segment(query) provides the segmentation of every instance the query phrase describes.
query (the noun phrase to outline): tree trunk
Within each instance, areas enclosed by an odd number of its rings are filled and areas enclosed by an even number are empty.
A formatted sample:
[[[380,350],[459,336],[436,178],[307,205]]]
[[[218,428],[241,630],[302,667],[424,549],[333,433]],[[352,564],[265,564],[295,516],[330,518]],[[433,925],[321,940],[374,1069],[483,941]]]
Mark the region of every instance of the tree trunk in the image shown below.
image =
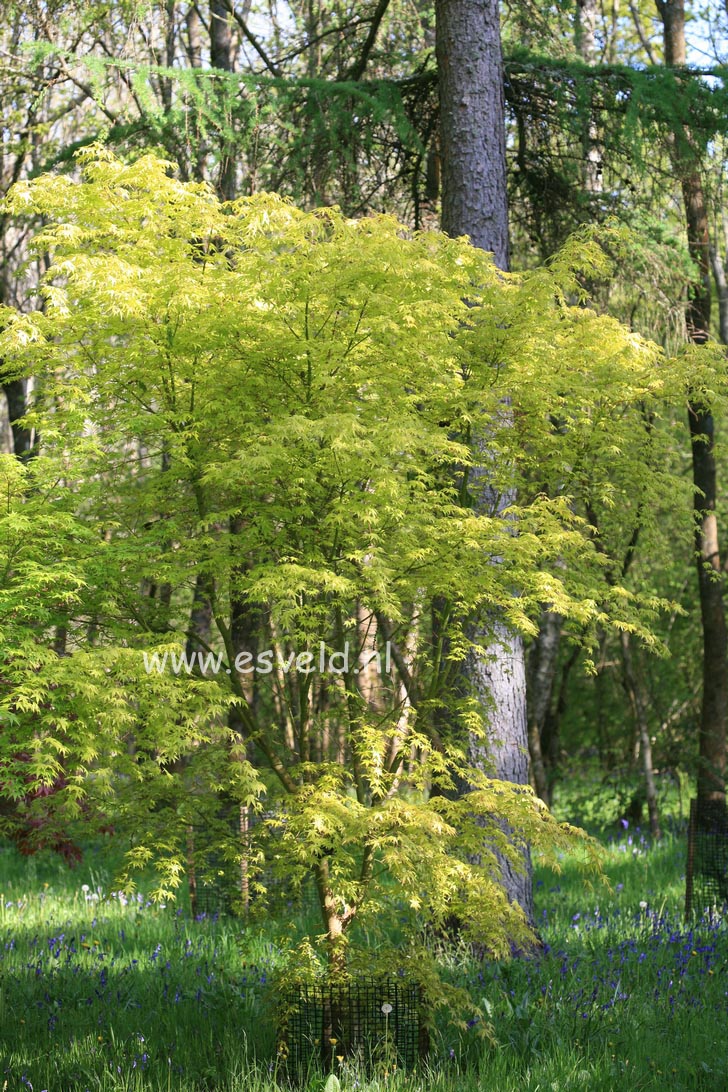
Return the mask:
[[[707,818],[715,807],[725,807],[726,721],[728,710],[728,640],[723,599],[724,578],[721,564],[716,510],[717,490],[713,416],[708,405],[691,401],[688,408],[694,482],[695,540],[703,638],[703,690],[699,736],[698,819]],[[699,270],[699,277],[693,285],[686,315],[688,336],[699,345],[709,337],[711,302],[709,229],[702,179],[690,132],[683,129],[675,133],[670,149],[673,166],[681,185],[690,253]],[[663,27],[665,64],[680,67],[686,63],[684,0],[656,0]]]
[[[232,36],[230,22],[230,9],[226,0],[211,0],[210,9],[210,53],[212,66],[224,72],[233,72]],[[217,188],[223,200],[233,200],[236,192],[236,168],[234,154],[234,139],[227,139],[223,133],[220,139],[220,169]]]
[[[726,276],[726,270],[716,249],[711,246],[710,255],[716,287],[719,311],[719,335],[722,343],[728,346],[728,280]]]
[[[230,618],[231,637],[236,657],[242,653],[248,653],[251,658],[250,662],[255,663],[259,650],[262,619],[259,610],[242,600],[236,587],[237,580],[245,570],[245,560],[240,558],[235,536],[243,530],[241,519],[234,517],[230,522],[232,556],[240,562],[233,571],[230,590],[231,613]],[[239,809],[239,828],[241,848],[239,890],[243,915],[247,918],[250,908],[250,846],[251,834],[250,822],[251,812],[247,806],[241,805]],[[248,705],[255,715],[257,709],[259,694],[256,682],[256,673],[242,674],[241,683]],[[235,710],[228,722],[231,729],[239,733],[239,714]],[[245,758],[254,764],[256,757],[254,747],[248,743]],[[240,760],[232,755],[231,761]]]
[[[498,0],[436,0],[436,50],[439,76],[442,203],[441,229],[451,236],[469,235],[472,244],[492,253],[497,266],[506,271],[509,266],[508,216],[506,178],[503,72]],[[470,761],[477,768],[489,760],[499,778],[522,784],[528,783],[525,665],[522,639],[491,619],[488,653],[483,660],[471,655],[466,664],[467,683],[480,698],[489,722],[489,755],[471,741]],[[527,859],[523,875],[516,875],[503,861],[503,882],[510,899],[519,903],[529,921],[533,922],[531,867]],[[487,491],[487,473],[480,472],[476,476]],[[501,498],[497,507],[504,508],[511,498]]]
[[[652,757],[651,742],[645,696],[634,669],[629,633],[622,631],[620,636],[623,672],[623,685],[631,706],[639,738],[645,782],[645,787],[651,833],[654,839],[660,839],[661,835],[655,778]]]
[[[561,615],[544,609],[541,616],[538,633],[529,653],[527,677],[528,737],[534,788],[540,798],[546,802],[550,802],[550,788],[548,770],[550,755],[545,752],[544,741],[546,724],[552,700],[557,669],[562,623]]]
[[[547,769],[547,802],[550,808],[553,800],[554,786],[557,778],[561,756],[561,723],[567,707],[569,688],[568,684],[570,675],[579,658],[581,651],[579,646],[575,644],[558,674],[558,688],[555,688],[555,696],[547,708],[541,735],[541,749]]]
[[[7,400],[9,421],[12,432],[14,453],[21,458],[27,459],[30,454],[32,445],[32,437],[29,429],[19,423],[26,411],[26,380],[19,379],[10,381],[4,384],[5,393]]]
[[[593,64],[596,60],[596,31],[598,11],[597,0],[577,0],[576,9],[575,44],[580,57],[586,64]]]
[[[4,454],[14,454],[14,437],[10,417],[10,413],[7,396],[5,389],[0,386],[0,452]]]
[[[497,621],[489,627],[489,645],[485,658],[470,653],[466,661],[467,683],[480,697],[488,718],[488,750],[471,740],[468,758],[472,767],[488,771],[494,766],[498,779],[523,785],[528,783],[528,745],[526,711],[526,684],[524,651],[522,640]],[[526,856],[523,869],[517,872],[508,860],[499,856],[503,885],[510,900],[520,905],[529,922],[533,926],[532,872],[530,858]]]
[[[596,35],[598,11],[598,0],[577,0],[576,9],[575,42],[578,53],[585,64],[593,65],[598,62]],[[585,191],[591,197],[602,192],[601,155],[597,143],[598,135],[591,108],[584,124],[582,139],[584,163],[583,178]]]
[[[509,269],[508,213],[507,204],[503,75],[498,3],[493,0],[437,0],[437,54],[440,102],[440,142],[442,201],[441,227],[450,236],[468,234],[473,245],[493,253],[498,268]]]

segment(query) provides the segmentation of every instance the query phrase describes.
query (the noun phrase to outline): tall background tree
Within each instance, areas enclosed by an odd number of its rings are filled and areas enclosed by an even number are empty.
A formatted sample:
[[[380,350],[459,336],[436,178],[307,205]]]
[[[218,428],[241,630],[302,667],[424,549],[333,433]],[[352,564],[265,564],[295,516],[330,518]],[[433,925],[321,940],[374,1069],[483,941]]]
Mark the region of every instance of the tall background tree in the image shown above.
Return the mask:
[[[498,269],[509,270],[509,243],[503,78],[499,6],[496,0],[440,0],[436,5],[442,199],[441,228],[452,237],[467,235],[474,245],[492,253]],[[488,721],[489,746],[470,740],[470,762],[477,768],[491,763],[498,778],[518,784],[528,784],[528,752],[524,642],[497,616],[483,619],[474,632],[476,644],[484,646],[482,652],[471,651],[464,665],[465,685],[477,696]],[[476,509],[488,516],[500,515],[515,499],[511,492],[502,492],[494,475],[496,455],[490,450],[486,424],[475,420],[471,437],[480,463],[466,485]],[[503,879],[509,897],[520,905],[530,920],[533,916],[530,865],[515,871],[506,860],[502,861]],[[504,402],[503,413],[508,416],[509,408]]]
[[[703,669],[697,786],[698,820],[706,822],[725,810],[726,722],[728,715],[728,631],[725,614],[725,578],[719,540],[717,473],[715,449],[715,423],[709,397],[698,389],[690,398],[688,408],[694,488],[695,547],[703,644]],[[703,344],[711,337],[711,268],[708,206],[700,167],[700,157],[691,129],[686,125],[679,125],[669,136],[670,156],[682,193],[687,239],[696,274],[690,286],[686,312],[687,335],[695,344]],[[685,67],[687,59],[684,0],[656,0],[663,27],[665,64],[674,70]]]

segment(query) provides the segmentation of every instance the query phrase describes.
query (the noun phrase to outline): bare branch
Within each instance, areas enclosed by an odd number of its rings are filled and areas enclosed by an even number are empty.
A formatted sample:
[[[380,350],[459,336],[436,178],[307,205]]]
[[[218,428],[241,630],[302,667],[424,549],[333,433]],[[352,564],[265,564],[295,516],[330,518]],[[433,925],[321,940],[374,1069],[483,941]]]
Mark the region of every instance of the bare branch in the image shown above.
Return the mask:
[[[345,79],[356,81],[360,80],[365,70],[377,37],[382,20],[390,4],[390,0],[380,0],[373,16],[369,32],[359,57],[349,69],[346,74]]]
[[[651,64],[655,65],[657,62],[653,52],[651,44],[645,33],[641,23],[640,17],[633,0],[629,0],[629,7],[633,22],[641,44],[649,59]],[[658,10],[659,8],[659,0],[658,1]]]
[[[232,0],[226,0],[226,5],[227,9],[232,15],[246,39],[254,49],[262,61],[265,66],[272,75],[279,79],[283,79],[283,73],[268,55],[264,47],[257,37],[251,32],[245,18],[240,12],[236,11]]]

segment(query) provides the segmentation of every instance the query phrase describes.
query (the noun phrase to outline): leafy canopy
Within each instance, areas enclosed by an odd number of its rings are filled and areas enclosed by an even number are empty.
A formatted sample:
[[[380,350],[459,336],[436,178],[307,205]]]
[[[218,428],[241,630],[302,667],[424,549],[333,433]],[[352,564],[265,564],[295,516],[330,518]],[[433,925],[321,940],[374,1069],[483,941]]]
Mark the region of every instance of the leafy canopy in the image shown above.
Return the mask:
[[[402,900],[408,930],[459,916],[480,943],[501,954],[529,934],[519,908],[507,904],[497,881],[497,851],[518,864],[524,843],[549,854],[574,844],[579,834],[557,825],[530,790],[467,771],[474,792],[455,802],[446,793],[465,772],[465,735],[487,736],[487,712],[453,687],[453,665],[468,652],[467,621],[478,613],[529,634],[544,603],[566,616],[584,641],[599,627],[617,625],[651,640],[650,619],[662,604],[603,578],[608,543],[596,549],[592,527],[574,514],[579,495],[608,510],[665,486],[645,456],[643,415],[682,395],[685,369],[617,323],[584,308],[579,278],[605,269],[604,251],[584,233],[545,268],[523,276],[502,275],[483,252],[434,232],[411,236],[391,217],[346,220],[335,208],[305,214],[271,193],[221,204],[206,185],[178,182],[169,163],[148,155],[126,165],[98,147],[81,154],[82,179],[48,174],[13,188],[5,206],[10,216],[44,218],[34,246],[51,257],[42,310],[26,315],[4,309],[0,348],[7,374],[37,377],[29,422],[42,438],[41,453],[26,466],[4,459],[0,542],[1,784],[26,818],[111,820],[130,837],[129,870],[152,863],[159,871],[158,895],[169,898],[183,875],[191,833],[209,829],[220,858],[243,866],[259,906],[276,871],[296,890],[312,875],[332,951],[355,921],[385,921]],[[148,668],[183,643],[221,658],[218,673]],[[224,817],[242,806],[264,814],[242,837]],[[313,666],[349,645],[347,670],[325,673]],[[270,649],[273,669],[252,675],[243,666]],[[357,671],[361,652],[381,655],[381,672]],[[518,501],[503,512],[499,497],[516,489]],[[672,440],[655,428],[650,450]],[[442,626],[428,622],[436,603]],[[289,667],[303,652],[305,671]]]

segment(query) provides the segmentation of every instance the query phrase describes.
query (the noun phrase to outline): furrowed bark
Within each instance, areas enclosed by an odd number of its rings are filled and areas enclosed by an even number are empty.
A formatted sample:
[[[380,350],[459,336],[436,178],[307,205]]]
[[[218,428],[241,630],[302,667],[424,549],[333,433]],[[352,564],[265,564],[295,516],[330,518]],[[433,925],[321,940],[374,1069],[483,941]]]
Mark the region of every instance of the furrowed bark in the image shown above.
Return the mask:
[[[499,269],[509,269],[509,247],[506,175],[503,72],[498,0],[438,0],[436,7],[436,50],[439,78],[442,203],[441,228],[452,237],[467,234],[474,245],[492,253]],[[489,723],[489,747],[470,741],[469,762],[476,768],[486,765],[500,778],[522,784],[528,783],[528,752],[524,650],[521,637],[509,631],[498,619],[491,619],[472,637],[487,648],[485,657],[469,656],[466,667],[466,685],[478,696]],[[532,889],[530,860],[524,860],[524,874],[516,874],[506,861],[502,861],[502,881],[511,901],[519,902],[528,920],[533,923]],[[474,475],[483,510],[506,508],[511,497],[488,497],[487,468]],[[485,453],[486,443],[478,444]]]

